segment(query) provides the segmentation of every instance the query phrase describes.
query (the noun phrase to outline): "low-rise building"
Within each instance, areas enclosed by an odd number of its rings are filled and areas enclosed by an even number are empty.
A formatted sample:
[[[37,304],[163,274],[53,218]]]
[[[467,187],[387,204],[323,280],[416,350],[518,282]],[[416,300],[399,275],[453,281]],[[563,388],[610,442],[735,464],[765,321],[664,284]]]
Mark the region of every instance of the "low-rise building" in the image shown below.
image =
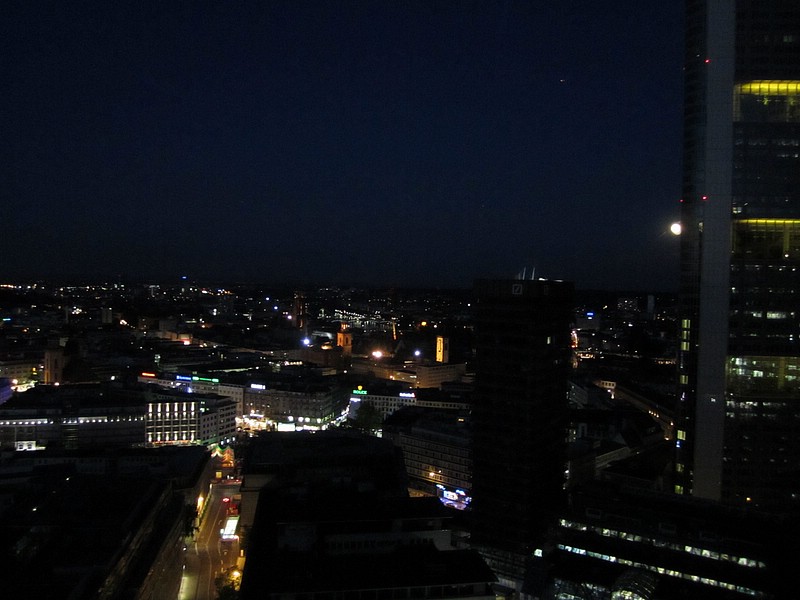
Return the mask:
[[[236,404],[228,398],[212,394],[193,394],[152,385],[128,386],[109,384],[78,384],[57,386],[39,386],[17,395],[0,407],[0,446],[17,450],[36,450],[51,446],[73,449],[94,446],[116,447],[170,444],[184,445],[193,444],[204,445],[233,442],[236,431]]]
[[[265,375],[254,378],[237,375],[238,381],[227,381],[222,377],[168,373],[142,372],[139,377],[139,382],[152,384],[186,393],[216,395],[226,397],[235,403],[236,418],[246,421],[253,420],[258,421],[267,428],[283,431],[308,430],[322,430],[341,417],[347,406],[348,393],[335,377],[314,376],[306,374],[301,377],[273,375]]]
[[[407,384],[382,380],[377,380],[358,385],[350,392],[350,407],[351,413],[356,413],[359,405],[363,402],[371,404],[383,419],[404,407],[415,406],[441,410],[452,410],[469,411],[471,407],[470,393],[458,391],[447,391],[434,388],[414,388]]]
[[[150,445],[173,444],[199,444],[206,445],[232,442],[236,433],[236,402],[218,394],[195,393],[152,385],[147,385],[144,394],[147,408],[146,421],[146,443]]]
[[[466,374],[466,363],[436,363],[410,362],[406,364],[400,364],[362,358],[352,360],[352,372],[364,374],[383,379],[404,382],[416,388],[440,388],[444,383],[456,381],[460,381]]]
[[[43,357],[39,356],[35,357],[7,358],[0,360],[0,378],[7,378],[12,381],[14,386],[21,385],[38,381],[42,370]]]
[[[143,445],[145,441],[145,406],[141,399],[134,397],[115,397],[105,392],[106,388],[98,384],[78,384],[59,386],[39,386],[14,396],[0,407],[0,447],[18,450],[36,450],[52,446],[73,449],[90,446],[116,446]]]
[[[245,416],[253,416],[269,423],[279,431],[314,430],[322,430],[341,417],[347,406],[347,390],[340,385],[338,381],[332,378],[292,379],[283,380],[276,378],[251,383],[244,393]]]
[[[186,392],[195,393],[206,393],[215,394],[229,398],[237,404],[237,416],[241,417],[243,413],[243,402],[244,392],[247,386],[241,383],[234,383],[222,381],[219,377],[214,377],[164,372],[160,373],[150,372],[142,372],[137,379],[142,383],[152,383],[162,387],[179,389]]]

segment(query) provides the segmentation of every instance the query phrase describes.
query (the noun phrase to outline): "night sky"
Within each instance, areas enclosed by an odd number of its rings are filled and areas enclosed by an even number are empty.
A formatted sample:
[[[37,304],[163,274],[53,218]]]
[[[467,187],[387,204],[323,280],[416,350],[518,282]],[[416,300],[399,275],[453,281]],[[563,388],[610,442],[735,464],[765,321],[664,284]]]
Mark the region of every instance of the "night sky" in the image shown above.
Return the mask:
[[[130,2],[39,2],[24,0],[0,6],[0,59],[3,87],[0,96],[0,279],[86,276],[161,279],[193,278],[269,282],[453,287],[469,287],[477,276],[510,277],[536,266],[536,276],[573,280],[579,288],[674,290],[677,284],[677,241],[667,230],[679,214],[682,95],[682,2],[647,1],[467,2],[445,1]]]

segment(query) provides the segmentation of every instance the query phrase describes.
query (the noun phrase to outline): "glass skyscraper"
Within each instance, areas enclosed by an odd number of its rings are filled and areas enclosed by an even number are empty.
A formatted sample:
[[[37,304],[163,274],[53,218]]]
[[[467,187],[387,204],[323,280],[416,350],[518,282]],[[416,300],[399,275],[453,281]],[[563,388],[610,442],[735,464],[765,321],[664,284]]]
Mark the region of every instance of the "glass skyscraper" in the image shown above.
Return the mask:
[[[674,491],[767,510],[796,510],[800,503],[800,2],[793,0],[687,0],[686,23],[684,172],[682,206],[681,271],[681,317]]]

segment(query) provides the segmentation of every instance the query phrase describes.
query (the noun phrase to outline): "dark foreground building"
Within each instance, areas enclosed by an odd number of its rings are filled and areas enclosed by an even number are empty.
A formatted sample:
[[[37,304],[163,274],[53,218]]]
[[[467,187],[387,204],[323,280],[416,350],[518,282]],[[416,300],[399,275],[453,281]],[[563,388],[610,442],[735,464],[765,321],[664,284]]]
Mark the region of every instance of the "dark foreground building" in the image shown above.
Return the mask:
[[[800,503],[800,318],[797,302],[800,285],[800,4],[792,0],[711,0],[686,2],[685,132],[681,260],[681,315],[675,492],[772,510],[796,510]]]
[[[702,598],[708,600],[732,600],[748,598],[777,599],[797,597],[795,560],[800,548],[797,525],[793,520],[720,505],[716,502],[597,480],[571,490],[569,504],[560,520],[557,542],[539,566],[543,583],[534,595],[543,598]],[[615,596],[613,592],[626,582],[643,586],[638,596]]]
[[[385,498],[379,501],[373,495],[329,493],[316,497],[274,490],[261,496],[256,522],[252,530],[241,590],[241,599],[300,600],[330,600],[334,598],[349,598],[353,600],[373,600],[377,598],[468,598],[478,600],[494,600],[491,585],[494,575],[476,551],[455,548],[444,507],[434,498]]]
[[[562,281],[480,280],[475,283],[476,305],[475,309],[476,383],[473,413],[473,545],[482,551],[504,586],[520,591],[529,560],[545,540],[548,530],[552,530],[563,502],[566,462],[566,432],[568,421],[568,375],[570,367],[570,328],[573,312],[573,286]]]
[[[0,570],[3,574],[3,597],[43,600],[155,600],[178,597],[186,559],[186,541],[195,517],[194,506],[199,495],[207,496],[212,469],[209,452],[196,446],[105,450],[57,451],[52,449],[33,452],[4,453],[0,461]]]
[[[240,591],[240,599],[301,600],[363,600],[417,598],[494,600],[493,573],[476,551],[464,548],[452,525],[456,511],[449,511],[435,497],[408,497],[406,490],[406,475],[399,450],[389,441],[355,433],[331,430],[312,434],[265,433],[255,439],[246,461],[242,493],[242,509],[246,554]]]

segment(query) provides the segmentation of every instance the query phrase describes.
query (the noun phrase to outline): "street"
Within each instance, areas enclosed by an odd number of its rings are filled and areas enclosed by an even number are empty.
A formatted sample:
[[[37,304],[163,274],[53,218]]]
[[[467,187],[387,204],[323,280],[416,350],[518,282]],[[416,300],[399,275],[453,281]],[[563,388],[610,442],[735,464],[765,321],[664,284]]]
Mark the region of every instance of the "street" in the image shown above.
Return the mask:
[[[239,540],[224,542],[220,540],[220,531],[225,525],[229,503],[223,502],[223,497],[231,497],[240,490],[238,482],[225,482],[217,484],[213,484],[204,515],[194,541],[187,545],[185,561],[185,567],[180,589],[179,600],[215,600],[217,596],[215,580],[220,574],[235,566],[239,550]]]

